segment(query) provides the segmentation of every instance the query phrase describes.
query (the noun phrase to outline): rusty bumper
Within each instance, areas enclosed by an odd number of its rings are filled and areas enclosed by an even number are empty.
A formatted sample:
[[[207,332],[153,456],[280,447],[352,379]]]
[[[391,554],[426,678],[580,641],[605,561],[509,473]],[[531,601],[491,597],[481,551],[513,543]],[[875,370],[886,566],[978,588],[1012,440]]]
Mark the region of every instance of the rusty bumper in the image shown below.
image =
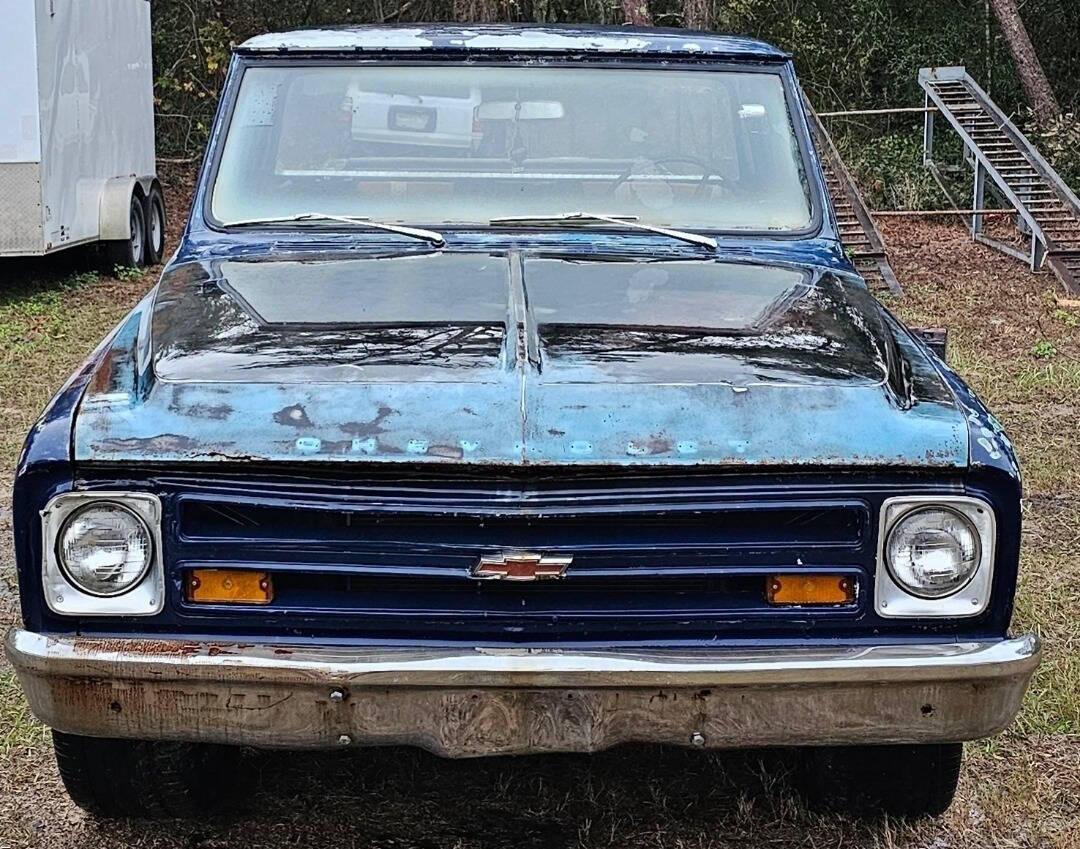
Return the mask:
[[[556,751],[594,751],[631,740],[714,747],[953,741],[972,739],[998,732],[1014,719],[1041,650],[1034,636],[999,641],[917,645],[666,651],[631,650],[565,651],[546,649],[358,649],[149,640],[53,637],[12,629],[5,645],[37,718],[59,730],[94,736],[201,741],[279,747],[408,744],[453,757]]]

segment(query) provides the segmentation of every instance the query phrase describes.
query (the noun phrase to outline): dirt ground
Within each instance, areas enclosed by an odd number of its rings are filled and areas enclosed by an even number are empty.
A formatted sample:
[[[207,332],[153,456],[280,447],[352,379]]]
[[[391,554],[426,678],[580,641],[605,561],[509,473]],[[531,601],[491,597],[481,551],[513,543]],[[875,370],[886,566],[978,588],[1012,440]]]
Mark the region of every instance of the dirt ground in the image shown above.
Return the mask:
[[[30,717],[9,666],[0,659],[0,847],[87,847],[260,847],[317,846],[428,849],[447,847],[914,847],[1080,847],[1080,499],[1080,302],[1060,300],[1057,280],[970,242],[960,225],[908,221],[886,224],[885,234],[905,296],[888,304],[911,324],[950,326],[950,361],[991,405],[1018,445],[1026,476],[1022,577],[1014,630],[1040,632],[1048,650],[1017,724],[995,739],[968,745],[958,800],[942,818],[908,825],[887,820],[865,823],[804,813],[788,785],[793,755],[783,752],[712,754],[655,747],[626,747],[598,755],[447,761],[411,749],[386,749],[328,755],[252,752],[244,757],[252,792],[246,804],[228,816],[199,823],[95,822],[69,802],[58,780],[47,731]],[[50,263],[0,263],[0,629],[17,620],[11,540],[10,483],[22,435],[60,382],[153,283],[157,273],[102,275],[77,256]],[[166,171],[171,198],[185,198],[191,174]]]

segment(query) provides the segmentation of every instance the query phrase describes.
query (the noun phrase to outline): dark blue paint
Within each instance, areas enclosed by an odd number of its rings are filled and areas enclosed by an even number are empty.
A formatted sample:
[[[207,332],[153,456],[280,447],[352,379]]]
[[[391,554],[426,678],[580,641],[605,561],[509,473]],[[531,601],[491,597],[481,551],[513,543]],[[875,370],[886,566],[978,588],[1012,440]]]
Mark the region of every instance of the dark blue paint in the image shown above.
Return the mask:
[[[181,462],[185,440],[214,437],[229,399],[200,398],[170,419],[176,428],[156,431],[164,452],[139,452],[134,443],[114,466],[72,454],[76,419],[120,405],[135,423],[155,389],[147,331],[155,293],[150,293],[61,390],[27,438],[15,485],[13,521],[24,621],[33,631],[119,635],[182,635],[193,638],[370,644],[523,643],[669,645],[737,645],[842,641],[852,643],[1003,637],[1011,615],[1020,537],[1020,481],[1014,453],[1000,426],[960,379],[894,319],[885,316],[895,368],[912,400],[891,413],[896,426],[935,416],[960,424],[962,448],[949,462],[937,465],[901,452],[902,462],[890,462],[877,448],[846,468],[827,468],[826,457],[798,469],[761,455],[740,469],[727,464],[673,465],[641,452],[616,466],[600,467],[588,458],[595,437],[569,439],[563,471],[507,463],[498,467],[421,465],[430,445],[418,434],[392,465],[304,463],[322,448],[318,436],[296,430],[292,462]],[[443,575],[462,582],[477,536],[442,539],[423,523],[438,515],[499,516],[539,545],[545,542],[539,519],[570,513],[597,523],[594,534],[581,525],[572,539],[583,569],[601,580],[634,570],[633,575],[671,574],[647,552],[672,545],[671,533],[648,525],[614,553],[598,524],[633,509],[643,516],[688,510],[688,492],[701,508],[772,502],[796,508],[826,502],[858,504],[864,519],[855,538],[842,544],[818,545],[779,532],[769,540],[725,550],[722,540],[671,555],[685,576],[759,576],[771,569],[837,569],[860,579],[862,594],[853,609],[767,610],[743,597],[722,617],[696,608],[693,597],[645,599],[629,613],[596,588],[566,601],[567,610],[537,610],[526,616],[492,615],[472,599],[457,610],[440,610],[444,589],[407,596],[407,612],[386,595],[354,596],[352,613],[341,611],[337,594],[299,589],[265,609],[194,609],[183,601],[180,582],[184,564],[225,563],[295,572],[299,563],[336,576],[388,575],[402,568],[419,577]],[[204,219],[207,189],[242,70],[268,53],[452,61],[470,53],[503,61],[746,62],[770,65],[796,93],[795,75],[785,54],[752,41],[678,32],[547,28],[437,27],[408,30],[362,30],[249,42],[231,66],[187,227],[166,274],[180,274],[227,259],[323,256],[328,249],[360,258],[423,253],[429,249],[387,234],[317,234],[294,230],[221,232]],[[40,594],[40,510],[50,497],[73,487],[155,491],[164,499],[168,604],[160,615],[147,619],[65,619],[49,613]],[[999,535],[992,600],[984,615],[957,621],[896,621],[876,618],[871,601],[877,505],[890,495],[933,492],[976,495],[989,501],[997,513]],[[209,540],[180,532],[181,501],[197,497],[238,505],[255,499],[295,510],[315,504],[422,518],[397,550],[386,551],[332,533],[269,545],[256,534]],[[449,231],[446,251],[455,254],[551,254],[588,259],[701,259],[699,250],[646,234],[464,230]],[[815,156],[806,175],[819,212],[816,231],[794,238],[718,235],[724,259],[838,272],[850,287],[862,287],[841,248]],[[248,410],[302,424],[315,410],[276,409]],[[763,430],[804,411],[777,405],[759,421]],[[793,97],[797,135],[811,149],[800,98]],[[599,427],[604,400],[595,396],[581,421]],[[855,405],[845,415],[853,427],[873,407]],[[459,439],[460,452],[479,451],[481,439]],[[494,394],[480,409],[486,415],[497,413],[499,400]],[[693,439],[675,445],[675,454],[693,452]],[[360,454],[373,436],[355,436]],[[409,500],[394,488],[416,490]]]

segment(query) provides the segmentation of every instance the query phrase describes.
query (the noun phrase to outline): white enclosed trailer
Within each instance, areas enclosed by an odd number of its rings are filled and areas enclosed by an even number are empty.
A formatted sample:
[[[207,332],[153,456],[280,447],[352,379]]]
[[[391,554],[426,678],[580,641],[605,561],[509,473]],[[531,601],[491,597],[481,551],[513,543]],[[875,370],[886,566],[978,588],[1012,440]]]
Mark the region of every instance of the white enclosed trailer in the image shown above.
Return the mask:
[[[0,28],[0,256],[40,255],[99,240],[105,242],[114,262],[126,265],[148,264],[159,260],[164,242],[164,202],[156,174],[149,0],[0,0],[4,19]]]

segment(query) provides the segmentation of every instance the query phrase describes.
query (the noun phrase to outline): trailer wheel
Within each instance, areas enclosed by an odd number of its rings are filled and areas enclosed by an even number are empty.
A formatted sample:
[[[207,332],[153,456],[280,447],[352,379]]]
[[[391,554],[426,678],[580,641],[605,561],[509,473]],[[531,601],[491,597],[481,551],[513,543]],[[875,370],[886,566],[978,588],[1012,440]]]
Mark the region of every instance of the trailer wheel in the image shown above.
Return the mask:
[[[129,210],[130,222],[130,237],[125,240],[109,241],[105,243],[109,260],[114,266],[135,267],[141,267],[145,262],[147,236],[146,215],[142,201],[136,193],[132,193]]]
[[[166,217],[163,194],[159,185],[155,181],[145,202],[146,235],[144,260],[146,265],[155,265],[160,262],[164,252]]]
[[[219,745],[93,738],[53,731],[56,759],[61,779],[74,802],[88,812],[102,818],[130,817],[143,819],[202,818],[230,803],[239,793],[237,748]]]

